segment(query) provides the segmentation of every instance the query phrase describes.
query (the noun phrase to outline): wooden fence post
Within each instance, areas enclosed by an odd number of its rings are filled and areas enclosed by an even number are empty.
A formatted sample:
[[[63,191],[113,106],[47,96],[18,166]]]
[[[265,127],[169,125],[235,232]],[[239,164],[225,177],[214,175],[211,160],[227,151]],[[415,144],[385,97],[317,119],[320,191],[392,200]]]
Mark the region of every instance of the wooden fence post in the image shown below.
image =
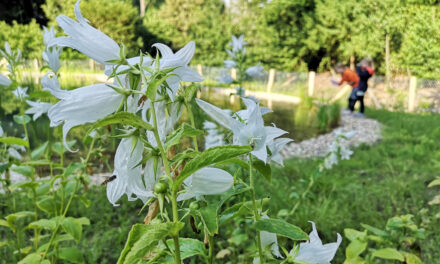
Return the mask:
[[[231,71],[231,76],[233,80],[237,80],[237,70],[234,68],[232,68]]]
[[[308,96],[313,96],[314,92],[315,81],[315,77],[316,73],[314,71],[310,71],[312,72],[309,72],[308,79]]]
[[[271,91],[274,84],[275,76],[275,68],[274,70],[273,68],[269,70],[269,74],[267,87],[267,91],[268,95],[267,94],[268,102],[268,107],[271,108],[272,108],[272,104]]]
[[[415,110],[415,103],[416,95],[417,81],[416,77],[412,76],[413,77],[410,77],[409,89],[408,100],[408,111],[411,112]]]
[[[94,60],[93,59],[89,59],[89,66],[91,71],[93,72],[94,70]]]
[[[200,64],[198,64],[197,67],[197,72],[198,72],[200,76],[204,76],[203,75],[202,65]]]

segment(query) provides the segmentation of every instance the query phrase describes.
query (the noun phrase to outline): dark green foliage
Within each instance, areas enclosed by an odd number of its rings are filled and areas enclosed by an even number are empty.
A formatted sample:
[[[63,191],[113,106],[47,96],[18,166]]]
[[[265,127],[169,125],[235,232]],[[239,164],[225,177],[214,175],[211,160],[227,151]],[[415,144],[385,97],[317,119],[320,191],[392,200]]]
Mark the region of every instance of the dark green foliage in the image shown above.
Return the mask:
[[[302,227],[304,231],[310,230],[307,224],[309,220],[315,221],[324,243],[334,241],[337,232],[342,233],[345,228],[362,229],[361,223],[377,227],[384,227],[389,218],[398,215],[414,214],[416,222],[426,229],[427,239],[421,244],[422,260],[426,263],[435,263],[440,257],[437,246],[440,241],[438,230],[439,220],[431,217],[439,211],[435,208],[431,208],[426,204],[439,192],[427,188],[428,183],[438,176],[440,152],[440,145],[437,139],[440,135],[438,127],[440,120],[439,115],[416,115],[368,109],[367,116],[376,119],[384,125],[383,132],[383,140],[376,146],[362,146],[355,150],[354,156],[348,161],[342,161],[330,171],[325,171],[315,184],[307,198],[300,205],[294,216],[285,220]],[[315,171],[320,161],[295,159],[285,162],[285,167],[273,171],[274,177],[271,185],[267,185],[265,179],[261,177],[257,185],[257,193],[271,196],[269,213],[273,215],[283,209],[291,207],[294,202],[308,184],[308,179]],[[334,262],[339,263],[343,262],[346,247],[349,243],[345,238]]]
[[[41,53],[44,49],[43,38],[40,32],[41,30],[39,24],[38,25],[34,19],[28,24],[19,24],[15,21],[10,25],[3,21],[0,21],[0,45],[1,49],[4,49],[4,42],[8,41],[10,45],[14,50],[18,48],[21,50],[24,57],[32,59],[37,58],[41,58]]]

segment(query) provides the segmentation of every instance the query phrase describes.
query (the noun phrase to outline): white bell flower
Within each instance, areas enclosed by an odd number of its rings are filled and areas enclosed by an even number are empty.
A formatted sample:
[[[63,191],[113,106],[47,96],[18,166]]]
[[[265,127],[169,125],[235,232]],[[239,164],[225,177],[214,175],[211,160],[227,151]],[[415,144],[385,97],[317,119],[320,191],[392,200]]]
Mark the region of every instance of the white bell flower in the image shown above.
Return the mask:
[[[162,166],[162,162],[160,158],[158,158],[158,162],[156,172],[154,172],[154,158],[150,158],[146,163],[144,171],[143,177],[136,174],[136,176],[129,179],[127,187],[128,191],[133,195],[140,199],[145,203],[150,197],[155,197],[154,190],[154,186],[159,179],[161,174],[160,173],[160,169]],[[130,201],[137,200],[134,198],[129,198]]]
[[[66,145],[66,136],[70,129],[76,126],[88,123],[92,123],[109,115],[116,111],[123,99],[123,94],[118,93],[106,84],[103,83],[99,84],[95,84],[79,88],[73,90],[65,91],[55,87],[55,90],[51,90],[52,94],[61,100],[48,111],[48,115],[51,122],[50,126],[57,126],[63,123],[63,138],[64,144],[69,151],[73,151]]]
[[[50,42],[56,38],[56,31],[55,31],[53,26],[51,26],[49,30],[47,27],[43,26],[43,38],[45,46],[48,46]]]
[[[215,78],[219,83],[230,84],[234,81],[232,77],[224,71],[222,69],[220,72],[220,76]]]
[[[213,119],[222,126],[232,131],[233,133],[233,145],[252,145],[253,149],[252,154],[256,157],[266,163],[268,156],[266,146],[274,139],[288,132],[271,126],[264,126],[261,109],[257,103],[249,99],[243,100],[245,104],[249,103],[250,107],[250,112],[245,115],[249,118],[243,123],[227,114],[221,109],[211,104],[196,98],[197,104]]]
[[[28,97],[30,96],[27,93],[28,88],[27,87],[23,88],[19,86],[13,91],[13,93],[17,99],[22,100],[23,100]]]
[[[108,61],[120,59],[120,48],[117,43],[104,33],[89,25],[89,21],[82,16],[80,9],[80,0],[77,0],[74,10],[77,21],[74,20],[64,15],[59,15],[56,20],[60,26],[68,36],[58,37],[49,42],[49,46],[57,45],[61,47],[69,47],[75,49],[98,62],[104,64],[112,64]]]
[[[268,162],[271,161],[275,162],[282,166],[284,166],[283,162],[283,158],[280,152],[287,144],[293,141],[292,139],[286,138],[279,138],[274,140],[268,144],[268,146],[271,152],[271,154],[268,159]]]
[[[309,236],[310,240],[307,242],[300,243],[299,247],[292,249],[289,255],[294,257],[295,260],[302,261],[311,264],[330,264],[330,262],[334,257],[338,248],[342,241],[342,236],[338,233],[336,242],[330,243],[323,245],[316,228],[315,223],[310,221],[312,225],[313,229]],[[297,253],[295,257],[296,251]]]
[[[57,76],[52,73],[46,73],[48,74],[44,75],[41,81],[42,87],[43,87],[43,91],[48,91],[54,96],[58,98],[63,98],[68,96],[69,92],[69,91],[60,89],[60,85]]]
[[[245,46],[247,43],[248,42],[244,41],[244,34],[243,34],[238,37],[237,37],[234,35],[232,35],[232,42],[231,42],[228,44],[232,46],[232,51],[235,53],[243,50]]]
[[[282,256],[279,250],[276,234],[265,231],[261,231],[260,234],[260,239],[262,248],[264,249],[270,246],[271,252],[273,255],[279,258],[283,257]],[[270,218],[266,215],[262,216],[262,219],[268,219]]]
[[[48,103],[37,101],[35,102],[28,100],[25,101],[32,107],[28,109],[27,109],[25,113],[28,114],[33,114],[33,119],[34,121],[38,119],[41,115],[47,113],[52,106],[54,106],[50,103]]]
[[[167,90],[168,94],[173,101],[177,93],[179,87],[180,81],[187,82],[200,82],[205,79],[196,71],[190,68],[188,65],[194,55],[196,46],[194,41],[190,41],[181,49],[175,53],[166,45],[161,43],[157,43],[152,46],[157,48],[160,52],[162,56],[159,64],[161,69],[171,68],[174,67],[179,67],[174,70],[170,72],[177,75],[169,77],[166,81],[171,90]]]
[[[199,200],[202,199],[202,195],[213,195],[220,194],[225,192],[231,188],[233,184],[233,179],[232,175],[225,171],[217,168],[202,168],[184,180],[184,185],[186,188],[186,192],[178,195],[177,201],[181,201],[190,199],[194,197]]]
[[[251,67],[250,67],[245,71],[247,75],[251,76],[252,77],[259,77],[264,75],[263,73],[264,67],[260,65],[256,65]]]
[[[142,159],[143,149],[143,145],[138,139],[137,142],[132,142],[134,138],[123,138],[119,144],[115,154],[114,164],[113,176],[117,177],[114,180],[107,183],[107,198],[114,206],[118,206],[117,201],[125,194],[127,194],[128,199],[132,201],[137,199],[131,197],[135,190],[133,182],[141,180],[142,174],[142,166],[136,166]]]
[[[336,152],[331,152],[330,155],[327,156],[324,161],[324,167],[327,169],[331,169],[334,165],[338,164],[338,157]]]
[[[230,68],[228,69],[232,68],[234,68],[238,65],[237,64],[234,60],[224,60],[224,67],[226,68]]]
[[[341,160],[349,160],[351,156],[353,153],[353,151],[344,146],[341,146],[340,150]]]
[[[48,64],[50,69],[54,72],[57,73],[60,67],[60,63],[59,59],[62,48],[60,47],[54,46],[50,48],[49,48],[44,51],[43,52],[42,56],[44,61]]]
[[[208,149],[213,147],[220,146],[224,145],[224,139],[222,134],[220,134],[215,123],[208,121],[204,121],[204,128],[207,132],[207,134],[205,137],[205,149]]]
[[[0,85],[8,87],[12,82],[9,78],[1,74],[0,75]]]
[[[246,107],[246,109],[241,110],[236,113],[240,118],[242,120],[248,120],[252,114],[255,110],[256,107],[259,107],[262,115],[272,112],[272,110],[266,107],[261,107],[260,108],[258,99],[257,99],[253,97],[243,97],[241,98]]]

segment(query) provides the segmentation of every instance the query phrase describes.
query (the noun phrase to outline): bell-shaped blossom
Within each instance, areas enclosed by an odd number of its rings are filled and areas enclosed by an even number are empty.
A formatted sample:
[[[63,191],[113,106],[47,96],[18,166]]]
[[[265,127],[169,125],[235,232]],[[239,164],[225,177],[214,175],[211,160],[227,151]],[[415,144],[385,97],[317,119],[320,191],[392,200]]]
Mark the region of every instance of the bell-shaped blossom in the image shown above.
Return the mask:
[[[33,114],[33,119],[34,121],[40,117],[43,114],[47,113],[52,106],[54,106],[50,103],[48,103],[37,101],[35,102],[28,100],[25,101],[32,107],[28,109],[27,109],[25,113],[28,114]]]
[[[51,26],[49,30],[47,27],[43,26],[43,38],[45,46],[48,46],[50,42],[56,38],[56,31],[55,31],[53,26]]]
[[[271,253],[275,256],[279,258],[283,257],[282,256],[279,250],[276,234],[265,231],[261,231],[260,234],[260,239],[262,248],[264,249],[270,246]],[[266,215],[262,216],[263,219],[268,219],[270,218]]]
[[[130,178],[128,182],[127,189],[130,193],[129,200],[132,201],[137,199],[137,198],[141,199],[144,203],[150,198],[155,196],[154,191],[154,186],[158,180],[160,176],[161,160],[160,158],[150,158],[146,163],[144,171],[143,177],[136,174],[136,176]],[[157,164],[155,166],[155,160]],[[135,196],[134,198],[131,196]],[[156,172],[155,168],[156,166]]]
[[[225,192],[231,188],[233,184],[233,179],[232,175],[225,171],[217,168],[202,168],[184,180],[184,184],[186,192],[178,195],[177,201],[181,201],[190,199],[196,197],[197,200],[202,199],[202,196],[207,195],[213,195],[220,194]]]
[[[295,260],[305,262],[311,264],[330,264],[330,262],[334,257],[338,248],[342,241],[342,238],[340,234],[337,234],[337,241],[332,243],[324,244],[323,246],[321,239],[320,239],[314,222],[310,222],[312,225],[313,229],[309,236],[310,240],[307,242],[300,243],[299,247],[295,247],[289,254],[289,255],[293,256]]]
[[[250,113],[242,112],[242,115],[248,117],[248,119],[241,122],[235,119],[231,116],[227,114],[221,109],[211,104],[199,99],[196,99],[197,104],[213,119],[222,126],[232,131],[233,133],[233,145],[252,145],[253,149],[252,154],[259,159],[266,162],[268,155],[266,147],[272,140],[288,132],[272,126],[264,126],[261,109],[257,103],[249,99],[244,98],[245,104],[249,104]]]
[[[123,99],[123,95],[117,92],[106,84],[102,83],[100,84],[95,84],[68,91],[64,91],[54,86],[55,90],[51,90],[52,94],[61,100],[50,109],[48,113],[51,122],[51,126],[57,126],[63,123],[63,138],[64,144],[69,151],[71,151],[66,142],[66,136],[70,129],[76,126],[88,123],[94,122],[111,114],[116,111]]]
[[[268,163],[270,161],[272,161],[279,164],[279,165],[284,166],[283,162],[283,158],[280,152],[287,144],[293,141],[292,139],[286,138],[279,138],[274,140],[268,144],[271,154],[268,159]]]
[[[22,100],[23,100],[28,97],[30,96],[27,93],[28,88],[27,87],[23,88],[19,86],[13,91],[13,93],[17,99]]]
[[[1,74],[0,75],[0,85],[8,87],[12,82],[9,78]]]
[[[244,50],[245,45],[247,45],[247,43],[248,42],[244,41],[244,34],[243,34],[238,37],[237,37],[234,35],[232,35],[232,42],[231,42],[228,44],[232,46],[232,52],[236,53],[237,52]]]
[[[120,59],[120,48],[117,43],[104,33],[89,25],[89,21],[82,16],[80,9],[80,1],[78,0],[75,5],[74,11],[75,13],[76,21],[64,15],[59,15],[56,19],[59,25],[68,36],[58,37],[49,42],[49,46],[57,45],[61,47],[69,47],[75,49],[98,62],[104,64],[112,64],[108,61]]]
[[[248,76],[255,77],[259,77],[264,75],[263,73],[264,67],[260,65],[257,65],[250,67],[245,71]]]
[[[43,87],[43,91],[48,91],[54,96],[58,98],[64,98],[68,96],[69,92],[68,90],[62,90],[60,87],[59,80],[58,82],[57,76],[52,73],[46,73],[48,74],[44,75],[41,81],[42,87]]]
[[[225,72],[226,71],[221,70],[220,72],[220,76],[215,78],[217,79],[216,80],[221,83],[227,84],[231,84],[234,80],[230,75]]]
[[[224,67],[226,68],[230,68],[228,69],[232,68],[234,68],[238,65],[237,64],[234,60],[224,60]]]
[[[113,174],[116,178],[107,184],[107,198],[114,206],[118,206],[117,201],[126,193],[130,201],[131,199],[131,195],[133,194],[131,181],[141,180],[142,172],[142,167],[137,165],[142,160],[143,148],[142,143],[137,140],[133,142],[134,138],[123,138],[119,144],[115,154],[114,163],[114,170]]]
[[[188,65],[192,58],[195,52],[195,41],[190,41],[181,49],[175,53],[167,46],[165,44],[159,43],[154,44],[153,47],[156,47],[160,52],[162,56],[159,62],[160,69],[178,67],[170,73],[176,74],[176,76],[169,77],[166,81],[171,90],[167,90],[168,94],[173,101],[178,91],[180,81],[187,82],[199,82],[203,81],[203,77],[196,71],[190,68]]]
[[[60,67],[60,63],[59,59],[62,48],[60,47],[54,46],[50,48],[49,48],[44,51],[43,52],[42,56],[44,61],[48,64],[49,68],[54,72],[57,73]]]
[[[207,132],[207,134],[205,137],[205,149],[208,149],[213,147],[220,146],[224,145],[224,135],[220,134],[215,123],[208,121],[204,121],[204,128]]]
[[[327,169],[331,169],[334,165],[338,164],[338,157],[336,152],[331,152],[324,160],[324,167]]]
[[[246,107],[246,109],[241,110],[236,113],[240,118],[242,120],[248,120],[255,110],[255,108],[259,107],[262,115],[272,112],[272,110],[266,107],[260,107],[259,104],[259,100],[253,97],[248,96],[244,98],[242,95],[242,100]]]

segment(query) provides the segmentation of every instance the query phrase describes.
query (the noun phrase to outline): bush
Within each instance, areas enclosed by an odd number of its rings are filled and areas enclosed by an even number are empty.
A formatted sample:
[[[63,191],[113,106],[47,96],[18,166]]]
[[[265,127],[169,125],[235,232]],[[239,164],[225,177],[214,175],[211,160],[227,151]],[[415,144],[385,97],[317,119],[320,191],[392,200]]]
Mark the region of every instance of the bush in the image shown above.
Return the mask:
[[[32,59],[37,58],[41,58],[41,53],[44,49],[43,38],[41,34],[41,29],[34,19],[28,24],[20,24],[15,21],[10,25],[3,21],[0,21],[0,47],[3,48],[4,41],[8,41],[11,47],[11,48],[15,49],[19,48],[22,52],[22,57]]]

